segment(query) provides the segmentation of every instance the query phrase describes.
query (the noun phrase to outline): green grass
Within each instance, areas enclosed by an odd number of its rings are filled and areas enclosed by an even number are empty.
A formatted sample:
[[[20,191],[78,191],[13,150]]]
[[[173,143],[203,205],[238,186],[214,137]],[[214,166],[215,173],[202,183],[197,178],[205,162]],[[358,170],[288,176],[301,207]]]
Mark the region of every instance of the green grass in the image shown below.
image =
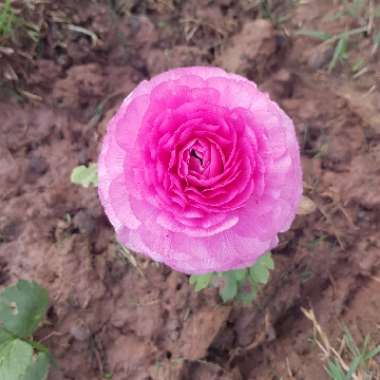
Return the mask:
[[[343,30],[334,35],[329,34],[324,31],[318,30],[300,29],[294,34],[320,40],[325,44],[331,44],[335,47],[333,56],[328,66],[328,71],[330,72],[335,69],[338,65],[343,63],[348,59],[350,43],[354,38],[370,38],[372,42],[372,47],[371,56],[376,53],[380,45],[380,28],[377,21],[380,19],[380,6],[375,5],[375,1],[367,0],[340,0],[341,10],[323,18],[328,22],[334,22],[341,18],[345,17],[358,25],[357,27]],[[347,24],[352,25],[352,23],[345,23]],[[358,75],[355,72],[353,74]]]
[[[313,324],[314,333],[313,340],[319,348],[322,353],[323,360],[325,361],[325,369],[327,374],[331,380],[380,380],[380,365],[377,358],[380,354],[380,344],[373,346],[369,334],[365,337],[363,342],[359,345],[355,340],[347,327],[343,327],[343,334],[338,348],[334,347],[318,322],[313,310],[308,310],[302,309],[304,314]]]
[[[253,2],[253,7],[257,9],[259,13],[258,17],[270,20],[275,26],[279,26],[290,18],[291,18],[291,14],[279,14],[275,9],[273,2],[270,0],[256,0],[256,2]],[[299,0],[291,0],[287,5],[288,8],[295,6]]]
[[[374,380],[379,379],[380,373],[379,364],[377,369],[372,367],[371,361],[380,353],[380,345],[370,349],[370,337],[366,336],[364,341],[361,347],[358,346],[347,327],[344,330],[342,345],[344,347],[343,354],[348,359],[344,360],[341,356],[341,359],[336,358],[332,358],[327,361],[326,371],[331,380],[349,380],[353,379]]]
[[[1,6],[0,11],[0,41],[10,36],[12,33],[16,25],[16,21],[17,19],[12,6],[11,1],[12,0],[5,0],[4,4]]]
[[[0,6],[0,45],[4,44],[4,42],[14,42],[15,37],[22,37],[28,39],[35,44],[37,44],[40,38],[41,29],[39,25],[28,20],[28,9],[24,3],[18,11],[16,11],[12,4],[12,0],[5,0]],[[25,18],[19,13],[25,13],[27,16]]]

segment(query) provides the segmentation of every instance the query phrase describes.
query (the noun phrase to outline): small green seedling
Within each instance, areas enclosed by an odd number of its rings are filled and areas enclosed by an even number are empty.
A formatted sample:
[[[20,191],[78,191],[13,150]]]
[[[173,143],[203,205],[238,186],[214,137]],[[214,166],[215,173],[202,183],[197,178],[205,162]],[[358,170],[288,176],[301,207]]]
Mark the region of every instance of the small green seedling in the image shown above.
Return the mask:
[[[97,165],[94,163],[90,163],[88,166],[82,165],[75,167],[72,171],[70,179],[73,184],[80,185],[84,187],[95,186],[95,188],[98,184],[98,182]]]
[[[274,268],[274,264],[270,252],[269,252],[257,260],[255,264],[249,268],[216,273],[215,272],[202,275],[192,275],[190,278],[190,283],[197,292],[209,287],[219,287],[219,294],[223,301],[226,302],[236,299],[246,304],[252,303],[252,302],[257,296],[258,291],[260,287],[268,282],[270,274],[269,271]]]
[[[20,280],[16,284],[5,289],[0,295],[0,380],[45,380],[47,377],[52,358],[47,348],[38,342],[33,340],[32,335],[43,320],[47,311],[48,305],[48,294],[46,289],[31,281]]]

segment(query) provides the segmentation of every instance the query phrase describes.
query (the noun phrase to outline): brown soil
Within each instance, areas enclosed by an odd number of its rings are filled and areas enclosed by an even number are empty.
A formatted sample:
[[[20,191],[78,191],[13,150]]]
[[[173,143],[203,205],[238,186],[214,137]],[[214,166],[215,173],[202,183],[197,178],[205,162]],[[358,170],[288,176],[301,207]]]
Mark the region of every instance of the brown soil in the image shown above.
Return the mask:
[[[46,322],[37,335],[51,350],[60,365],[49,374],[49,380],[96,380],[106,378],[117,380],[270,380],[291,379],[320,380],[327,379],[318,347],[310,341],[312,325],[301,312],[300,307],[313,308],[322,327],[335,344],[342,333],[341,324],[347,324],[359,342],[369,333],[374,342],[380,343],[380,148],[380,77],[380,57],[370,56],[370,43],[364,35],[350,53],[350,62],[359,56],[366,59],[368,70],[357,80],[352,79],[349,62],[328,75],[325,67],[332,53],[319,43],[293,33],[300,27],[334,32],[340,23],[327,24],[324,17],[338,9],[327,2],[313,1],[297,5],[290,1],[268,1],[272,11],[272,22],[250,1],[225,0],[99,1],[42,2],[27,12],[41,28],[39,40],[33,43],[23,34],[5,42],[0,40],[1,79],[0,204],[0,285],[4,287],[20,278],[34,279],[49,289],[51,304]],[[214,64],[247,76],[271,94],[294,119],[301,145],[306,194],[317,204],[317,210],[310,215],[297,217],[292,230],[282,237],[280,246],[273,252],[276,268],[269,286],[252,306],[222,305],[212,289],[198,295],[190,289],[186,276],[138,257],[136,267],[122,257],[115,242],[113,232],[99,205],[96,190],[76,187],[68,181],[73,166],[96,160],[100,140],[105,131],[106,123],[122,99],[140,80],[172,67],[198,64]],[[96,35],[90,36],[71,26],[79,26]],[[285,16],[283,23],[273,21]]]

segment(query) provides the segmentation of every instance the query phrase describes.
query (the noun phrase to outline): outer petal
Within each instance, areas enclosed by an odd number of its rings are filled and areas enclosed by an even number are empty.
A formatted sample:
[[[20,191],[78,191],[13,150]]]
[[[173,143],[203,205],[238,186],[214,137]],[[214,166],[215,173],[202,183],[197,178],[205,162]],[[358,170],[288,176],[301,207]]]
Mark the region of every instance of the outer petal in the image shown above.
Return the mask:
[[[126,190],[125,177],[123,170],[123,164],[125,152],[118,147],[112,134],[108,134],[104,140],[103,147],[98,163],[98,168],[99,184],[98,191],[100,199],[107,215],[117,232],[127,224],[130,228],[137,228],[141,223],[135,216],[130,209],[129,200]]]
[[[272,239],[263,241],[253,238],[243,238],[234,233],[232,229],[220,234],[206,238],[191,238],[183,234],[177,235],[172,237],[172,249],[176,253],[173,259],[170,260],[166,263],[174,269],[187,268],[180,270],[192,274],[201,274],[215,271],[219,272],[246,267],[251,265],[264,253],[273,247],[273,243]]]

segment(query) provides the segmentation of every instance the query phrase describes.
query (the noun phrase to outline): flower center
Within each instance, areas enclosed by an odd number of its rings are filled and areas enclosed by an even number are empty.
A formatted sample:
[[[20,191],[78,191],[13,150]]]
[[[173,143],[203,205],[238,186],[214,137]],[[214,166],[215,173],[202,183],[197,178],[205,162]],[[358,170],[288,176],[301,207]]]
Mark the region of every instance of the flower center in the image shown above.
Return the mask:
[[[194,149],[192,149],[189,156],[194,157],[200,161],[201,165],[203,165],[203,161],[202,154],[201,154]]]
[[[214,143],[208,139],[199,138],[192,142],[189,146],[185,155],[186,158],[187,174],[191,176],[195,176],[198,178],[210,178],[219,175],[223,170],[223,160],[221,156],[221,151],[216,147]]]
[[[195,149],[191,149],[190,151],[189,164],[189,169],[198,172],[202,172],[204,169],[204,165],[203,154]]]

